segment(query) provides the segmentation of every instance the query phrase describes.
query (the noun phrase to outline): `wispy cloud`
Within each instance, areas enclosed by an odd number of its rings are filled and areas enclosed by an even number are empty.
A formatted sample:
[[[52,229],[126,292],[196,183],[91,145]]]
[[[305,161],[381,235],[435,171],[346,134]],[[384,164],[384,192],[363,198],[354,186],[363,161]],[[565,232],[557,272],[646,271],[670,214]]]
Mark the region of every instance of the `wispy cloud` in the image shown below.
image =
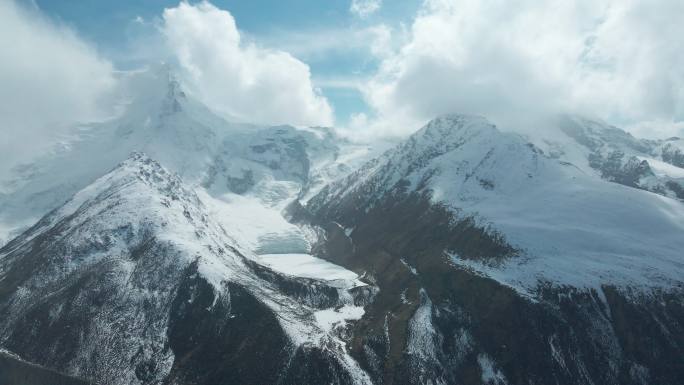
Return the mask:
[[[359,77],[341,76],[335,77],[317,77],[312,80],[317,87],[326,88],[341,89],[345,89],[361,91],[364,83],[368,81],[367,77],[357,76]]]
[[[372,26],[362,27],[351,27],[296,31],[277,31],[268,35],[257,37],[260,42],[288,52],[303,60],[324,58],[332,54],[348,54],[357,52],[366,55],[370,55],[374,58],[390,51],[395,43],[392,38],[393,30],[385,24],[377,24]]]
[[[350,12],[355,15],[361,18],[365,18],[371,15],[376,12],[381,8],[382,4],[382,0],[352,0],[350,7]]]
[[[13,0],[0,1],[0,150],[3,160],[0,165],[0,177],[6,176],[8,167],[17,162],[22,161],[43,149],[55,138],[65,132],[64,128],[74,121],[94,119],[105,113],[100,102],[114,87],[115,82],[111,64],[97,54],[95,49],[83,42],[75,32],[68,28],[50,21],[34,7],[29,8],[18,4]]]

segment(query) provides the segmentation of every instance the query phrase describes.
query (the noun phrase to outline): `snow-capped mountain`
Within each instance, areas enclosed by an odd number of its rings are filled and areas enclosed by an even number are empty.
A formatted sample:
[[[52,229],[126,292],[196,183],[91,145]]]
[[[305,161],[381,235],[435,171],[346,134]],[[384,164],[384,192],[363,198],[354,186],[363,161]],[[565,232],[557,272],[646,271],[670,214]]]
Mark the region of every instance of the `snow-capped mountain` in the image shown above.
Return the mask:
[[[232,194],[253,196],[264,202],[274,205],[314,192],[330,179],[349,172],[356,159],[364,158],[369,150],[368,146],[351,144],[326,128],[265,127],[227,122],[183,91],[168,66],[162,65],[147,70],[121,75],[126,98],[117,117],[105,121],[81,125],[53,151],[38,158],[33,162],[17,168],[12,179],[0,183],[0,245],[29,226],[48,211],[60,205],[76,192],[89,184],[136,151],[144,152],[178,174],[191,186],[203,186],[215,199]]]
[[[563,116],[547,129],[528,135],[502,131],[482,117],[455,115],[439,117],[398,145],[373,159],[381,145],[354,145],[327,128],[265,127],[225,121],[186,93],[167,67],[121,75],[127,97],[115,118],[80,126],[57,149],[15,170],[12,180],[0,182],[0,364],[11,368],[13,374],[44,378],[52,373],[65,384],[92,381],[105,384],[327,383],[347,384],[677,384],[684,375],[684,236],[684,142],[680,139],[640,140],[612,126],[575,116]]]
[[[359,283],[341,284],[341,280],[329,281],[283,275],[253,262],[228,231],[209,216],[201,199],[176,176],[145,156],[137,153],[109,173],[95,181],[0,250],[0,345],[25,359],[76,377],[92,379],[104,384],[193,383],[369,383],[368,378],[344,350],[345,320],[361,317],[364,303],[371,299],[374,289]]]
[[[81,126],[55,150],[16,170],[14,180],[3,182],[0,197],[0,229],[7,242],[0,255],[3,314],[0,346],[9,349],[28,361],[82,378],[100,378],[107,383],[214,383],[216,378],[251,378],[257,383],[297,383],[313,381],[364,383],[366,377],[341,349],[345,320],[362,316],[362,305],[374,290],[357,279],[359,275],[308,254],[317,232],[288,223],[280,212],[292,199],[309,197],[331,179],[349,172],[354,163],[367,156],[370,146],[352,144],[325,128],[266,127],[226,122],[185,93],[166,65],[123,76],[130,94],[116,118]],[[171,331],[175,322],[178,333],[206,333],[204,346],[183,369],[175,367]],[[220,294],[227,298],[243,298],[245,316],[241,320],[216,302]],[[191,306],[174,307],[180,295],[199,296],[212,302]],[[161,161],[170,173],[146,156],[127,157],[140,150]],[[237,345],[263,344],[263,350],[238,351]],[[273,363],[269,370],[256,363],[255,354]],[[200,339],[199,335],[182,335],[186,343]],[[38,319],[28,335],[21,329]],[[232,354],[233,359],[217,360],[216,355]],[[221,341],[217,349],[208,343],[217,338]],[[272,331],[261,335],[260,327]],[[36,225],[25,230],[48,212]],[[236,363],[241,354],[246,361]]]
[[[509,246],[510,250],[501,255],[471,254],[466,250],[452,249],[455,261],[488,271],[491,257],[505,266],[509,260],[517,276],[501,278],[512,286],[534,288],[539,279],[579,287],[597,287],[601,284],[633,284],[639,287],[669,286],[681,283],[684,275],[680,252],[684,247],[684,205],[678,201],[606,181],[585,172],[575,164],[549,157],[522,137],[512,133],[503,133],[483,118],[464,116],[446,116],[434,120],[397,148],[388,152],[347,177],[326,187],[309,205],[313,210],[338,219],[346,227],[353,228],[355,219],[389,196],[413,194],[429,197],[430,203],[443,206],[453,212],[456,220],[467,220]],[[476,261],[485,262],[481,267]]]
[[[684,373],[684,366],[678,358],[684,353],[682,314],[684,307],[684,204],[677,199],[621,184],[591,166],[580,139],[574,138],[563,147],[564,153],[550,154],[518,134],[502,132],[484,118],[451,114],[434,120],[401,144],[324,189],[293,215],[299,221],[318,224],[326,229],[326,239],[317,246],[318,254],[349,269],[365,272],[380,289],[378,299],[367,306],[363,320],[355,325],[352,354],[378,383],[445,383],[622,384],[677,383]],[[622,139],[639,143],[622,131],[584,128],[602,138],[600,148],[628,147]],[[648,154],[665,145],[661,142],[641,151]]]

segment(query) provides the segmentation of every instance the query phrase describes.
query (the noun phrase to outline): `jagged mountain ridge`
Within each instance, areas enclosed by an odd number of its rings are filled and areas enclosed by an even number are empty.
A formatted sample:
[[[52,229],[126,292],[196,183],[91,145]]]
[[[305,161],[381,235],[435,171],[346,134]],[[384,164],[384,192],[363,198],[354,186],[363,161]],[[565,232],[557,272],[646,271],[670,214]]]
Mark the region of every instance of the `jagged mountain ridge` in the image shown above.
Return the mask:
[[[175,176],[144,155],[136,154],[41,220],[35,226],[0,249],[0,307],[7,316],[0,319],[0,344],[32,361],[64,373],[109,384],[158,383],[213,383],[217,381],[245,381],[255,383],[295,383],[321,381],[336,383],[365,383],[365,375],[346,354],[336,328],[343,328],[345,318],[355,318],[358,306],[369,299],[373,288],[360,287],[350,289],[331,286],[324,281],[283,276],[251,261],[225,230],[207,215],[200,199]]]

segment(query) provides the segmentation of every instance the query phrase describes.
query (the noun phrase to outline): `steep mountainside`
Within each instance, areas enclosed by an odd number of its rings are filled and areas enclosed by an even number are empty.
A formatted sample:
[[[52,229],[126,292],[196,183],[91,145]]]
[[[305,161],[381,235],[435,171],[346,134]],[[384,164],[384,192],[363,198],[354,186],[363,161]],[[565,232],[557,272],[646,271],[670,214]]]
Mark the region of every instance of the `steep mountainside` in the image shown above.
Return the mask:
[[[369,383],[368,377],[344,351],[345,325],[363,314],[362,305],[371,299],[374,289],[357,281],[331,281],[283,275],[253,262],[232,236],[209,216],[201,199],[178,178],[144,155],[136,154],[80,192],[0,250],[0,326],[0,345],[30,361],[61,372],[105,384],[322,383]]]
[[[317,247],[319,255],[369,277],[381,290],[353,331],[352,354],[378,383],[550,384],[677,384],[684,373],[684,362],[677,358],[684,354],[684,259],[684,206],[680,201],[608,181],[580,166],[546,153],[519,135],[501,132],[483,118],[453,115],[436,119],[401,144],[343,179],[326,187],[303,208],[292,206],[293,219],[322,226],[328,235]]]

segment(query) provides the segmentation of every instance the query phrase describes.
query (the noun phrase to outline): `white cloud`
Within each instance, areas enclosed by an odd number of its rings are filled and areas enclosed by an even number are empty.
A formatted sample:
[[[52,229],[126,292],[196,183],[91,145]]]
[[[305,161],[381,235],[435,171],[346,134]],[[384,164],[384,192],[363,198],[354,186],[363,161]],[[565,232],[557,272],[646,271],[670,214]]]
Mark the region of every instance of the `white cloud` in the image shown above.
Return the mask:
[[[352,0],[350,7],[350,12],[355,15],[361,18],[365,18],[371,15],[380,9],[382,4],[382,0]]]
[[[162,30],[173,53],[181,66],[184,84],[201,100],[214,109],[239,120],[266,124],[329,125],[333,124],[333,112],[326,99],[313,87],[309,67],[286,52],[262,48],[242,41],[234,19],[230,13],[219,9],[207,2],[191,5],[181,1],[178,7],[164,10]]]
[[[393,39],[393,30],[387,25],[381,24],[360,28],[354,27],[317,29],[313,30],[275,31],[266,36],[259,36],[259,41],[290,53],[305,60],[326,60],[332,55],[348,55],[358,54],[369,55],[373,58],[389,52]]]
[[[525,118],[547,113],[574,112],[595,116],[616,124],[635,127],[652,121],[661,125],[653,134],[667,135],[682,134],[680,122],[684,121],[684,45],[683,1],[616,0],[532,1],[509,2],[497,0],[426,0],[412,25],[408,41],[399,49],[385,57],[377,74],[364,88],[365,97],[378,117],[370,126],[379,134],[403,134],[438,114],[456,112],[481,114],[510,125],[523,124]]]
[[[0,178],[5,177],[8,170],[15,162],[26,161],[60,135],[71,122],[96,118],[102,113],[98,102],[113,86],[112,66],[69,29],[49,21],[34,8],[23,8],[12,0],[0,1],[0,152],[2,159],[0,166]]]

